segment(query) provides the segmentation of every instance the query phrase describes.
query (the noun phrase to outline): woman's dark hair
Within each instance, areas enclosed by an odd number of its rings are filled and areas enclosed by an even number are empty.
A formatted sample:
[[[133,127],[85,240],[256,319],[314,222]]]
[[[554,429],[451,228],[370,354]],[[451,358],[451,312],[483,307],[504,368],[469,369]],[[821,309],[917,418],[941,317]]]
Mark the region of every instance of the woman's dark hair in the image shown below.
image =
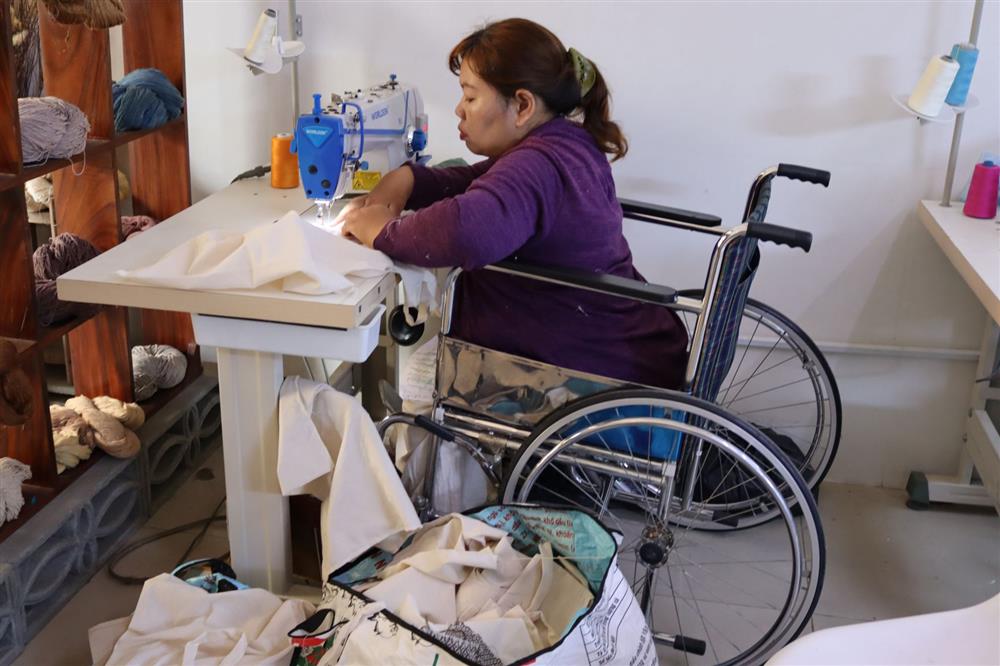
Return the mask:
[[[603,152],[613,155],[612,161],[624,157],[629,147],[620,127],[609,118],[610,94],[601,73],[592,62],[595,80],[587,94],[581,97],[581,88],[571,56],[560,40],[551,31],[529,20],[514,18],[488,24],[465,38],[452,49],[448,59],[449,69],[458,76],[463,61],[468,63],[475,73],[510,100],[518,89],[528,90],[541,99],[550,110],[561,115],[582,115],[582,125],[590,134]]]

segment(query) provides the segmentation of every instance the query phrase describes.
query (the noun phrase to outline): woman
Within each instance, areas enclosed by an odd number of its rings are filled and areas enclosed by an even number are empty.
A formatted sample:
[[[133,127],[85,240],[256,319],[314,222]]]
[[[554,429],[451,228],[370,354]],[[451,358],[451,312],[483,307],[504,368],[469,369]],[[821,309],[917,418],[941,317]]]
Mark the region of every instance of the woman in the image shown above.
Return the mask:
[[[622,232],[622,215],[606,153],[616,160],[626,155],[627,143],[618,126],[609,119],[610,93],[597,67],[542,26],[524,19],[510,19],[488,25],[463,39],[449,54],[449,69],[458,76],[463,95],[456,109],[460,136],[471,152],[488,158],[469,167],[440,168],[406,165],[388,174],[370,194],[351,203],[341,215],[345,233],[401,262],[427,267],[460,266],[466,270],[457,287],[452,335],[471,343],[581,371],[660,387],[677,388],[683,383],[687,336],[676,314],[662,307],[483,270],[484,266],[514,256],[526,263],[573,268],[641,280]],[[399,217],[404,208],[417,210],[413,215]]]

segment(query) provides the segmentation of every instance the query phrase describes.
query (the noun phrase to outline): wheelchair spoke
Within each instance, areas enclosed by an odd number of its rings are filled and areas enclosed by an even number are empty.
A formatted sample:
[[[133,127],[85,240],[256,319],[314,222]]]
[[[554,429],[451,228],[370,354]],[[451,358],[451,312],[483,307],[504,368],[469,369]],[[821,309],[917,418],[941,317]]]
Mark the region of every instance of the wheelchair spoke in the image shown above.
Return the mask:
[[[678,604],[678,596],[675,594],[672,595],[678,628],[678,634],[684,635],[682,620]],[[715,664],[719,661],[714,647],[714,643],[711,638],[706,629],[705,637],[711,647]],[[668,568],[667,572],[668,580],[671,590],[675,589],[672,574]],[[689,656],[687,651],[682,651],[686,664],[690,664]],[[651,621],[650,625],[653,631],[655,631],[655,626]],[[655,604],[655,599],[650,602],[652,608]],[[702,621],[704,627],[704,618]]]
[[[769,372],[773,371],[785,364],[797,358],[795,355],[791,355],[783,360],[761,370],[753,372],[753,373],[744,379],[737,382],[734,374],[733,377],[733,381],[722,390],[730,390],[736,386],[744,386],[747,384]]]
[[[741,652],[741,648],[726,636],[726,632],[715,623],[706,618],[696,600],[690,600],[683,598],[681,600],[685,605],[694,609],[698,614],[706,634],[707,641],[712,646],[712,650],[715,661],[714,663],[718,663],[719,659],[712,637],[713,633],[708,631],[708,625],[711,625],[717,635],[721,636],[726,643],[738,653]],[[768,628],[762,628],[742,613],[735,612],[750,625],[759,631],[766,631]],[[733,607],[726,602],[724,606],[733,611]],[[715,603],[725,603],[720,601]]]
[[[682,571],[682,575],[691,593],[691,599],[687,600],[682,597],[681,601],[685,602],[688,606],[692,606],[698,614],[698,619],[701,620],[701,625],[705,632],[705,637],[710,640],[712,633],[708,629],[708,624],[712,624],[712,628],[716,630],[730,646],[738,652],[740,651],[740,647],[727,638],[725,636],[714,623],[710,622],[705,618],[705,614],[698,603],[698,599],[691,584],[691,580],[687,573]],[[745,615],[737,611],[737,615],[743,618],[749,624],[759,631],[765,631],[767,628],[758,626],[755,622],[750,621]],[[712,640],[712,653],[715,657],[717,663],[719,659],[718,654],[715,650],[715,642]],[[729,604],[716,596],[716,602],[731,608]],[[671,588],[673,588],[673,583],[671,579]],[[674,597],[676,600],[677,596],[675,593]]]
[[[774,352],[777,347],[786,337],[784,332],[782,332],[770,348],[767,353],[750,374],[751,378],[757,375],[757,372],[760,368]],[[734,398],[738,398],[740,394],[747,384],[745,382]]]
[[[738,376],[740,370],[750,348],[750,345],[755,337],[761,323],[758,319],[748,342],[744,347],[740,360],[733,374],[734,377]],[[720,402],[724,402],[726,397],[728,397],[729,389],[727,388]]]
[[[814,400],[794,403],[790,403],[783,405],[779,405],[740,412],[740,416],[746,416],[747,414],[760,413],[804,405],[817,404],[824,404],[829,403],[829,398],[825,398],[818,401]]]
[[[761,359],[760,363],[746,377],[746,379],[736,380],[736,373],[733,373],[733,380],[726,388],[728,397],[728,392],[739,385],[740,389],[732,399],[736,400],[747,385],[754,380],[762,377],[768,373],[773,372],[785,364],[798,358],[798,355],[793,354],[778,362],[763,369],[760,368],[771,356],[774,352],[775,347],[771,347],[765,357]],[[778,346],[776,341],[775,346]]]
[[[802,429],[807,428],[812,429],[816,429],[816,425],[811,423],[785,424],[768,423],[767,427],[773,430],[794,429]],[[821,431],[830,429],[833,425],[829,423],[824,423],[820,428]]]
[[[723,403],[725,407],[730,407],[737,402],[750,399],[762,395],[769,393],[791,386],[813,380],[809,376],[767,389],[762,390],[751,394],[736,398],[731,401]]]
[[[686,561],[689,565],[705,572],[705,574],[712,576],[726,583],[750,597],[759,598],[759,596],[752,593],[743,587],[718,574],[712,574],[703,564],[697,563],[680,553],[676,549],[670,553]],[[782,578],[770,572],[747,563],[741,563],[726,561],[710,564],[742,564],[752,571],[777,580],[783,580]],[[777,606],[763,599],[760,599],[764,606],[778,611]],[[706,543],[702,542],[698,546],[709,550],[718,553],[718,550]],[[779,560],[776,562],[785,562],[788,560]],[[683,564],[674,566],[685,566]]]

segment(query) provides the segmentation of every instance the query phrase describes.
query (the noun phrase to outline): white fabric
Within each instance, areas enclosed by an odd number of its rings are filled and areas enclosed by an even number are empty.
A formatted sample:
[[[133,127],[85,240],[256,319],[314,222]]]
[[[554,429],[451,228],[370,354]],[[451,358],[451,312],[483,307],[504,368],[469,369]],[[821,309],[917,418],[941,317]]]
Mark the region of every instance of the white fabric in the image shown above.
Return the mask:
[[[359,401],[326,385],[293,376],[283,382],[279,395],[279,428],[278,477],[283,495],[310,494],[321,500],[322,575],[324,579],[333,571],[360,555],[372,546],[382,543],[390,549],[398,548],[405,533],[419,528],[420,521],[371,419]]]
[[[541,543],[539,553],[530,559],[515,550],[506,532],[468,516],[450,514],[427,524],[416,533],[408,546],[396,554],[391,565],[379,571],[380,582],[364,591],[367,597],[377,600],[415,626],[444,628],[456,622],[464,622],[477,631],[494,654],[504,654],[514,661],[557,642],[578,613],[592,605],[593,595],[580,578],[567,570],[573,564],[557,560],[548,541]]]
[[[162,574],[145,582],[136,608],[127,630],[117,642],[107,664],[124,664],[204,666],[210,665],[229,666],[245,663],[287,665],[292,649],[286,634],[315,611],[311,604],[297,599],[284,600],[264,590],[250,589],[211,594],[170,575]]]
[[[435,275],[426,269],[396,264],[386,255],[305,221],[293,210],[274,223],[261,225],[245,233],[217,230],[209,230],[173,249],[152,265],[134,270],[118,270],[118,275],[129,280],[146,284],[179,289],[225,290],[269,288],[309,295],[320,295],[345,292],[353,287],[353,279],[376,277],[394,271],[402,279],[406,304],[413,307],[428,306],[435,309]]]
[[[101,623],[90,628],[88,632],[88,638],[91,654],[92,666],[105,666],[112,653],[117,642],[127,631],[131,620],[131,616],[126,616]]]

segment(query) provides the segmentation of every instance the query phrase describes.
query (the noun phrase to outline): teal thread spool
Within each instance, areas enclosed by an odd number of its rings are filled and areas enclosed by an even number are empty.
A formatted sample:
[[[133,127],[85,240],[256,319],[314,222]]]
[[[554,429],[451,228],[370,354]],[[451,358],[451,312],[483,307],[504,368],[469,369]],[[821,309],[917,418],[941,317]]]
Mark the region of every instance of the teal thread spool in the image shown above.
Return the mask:
[[[950,56],[959,63],[960,68],[946,98],[946,103],[952,106],[961,106],[965,105],[969,91],[972,78],[979,52],[975,46],[967,43],[954,45]]]

